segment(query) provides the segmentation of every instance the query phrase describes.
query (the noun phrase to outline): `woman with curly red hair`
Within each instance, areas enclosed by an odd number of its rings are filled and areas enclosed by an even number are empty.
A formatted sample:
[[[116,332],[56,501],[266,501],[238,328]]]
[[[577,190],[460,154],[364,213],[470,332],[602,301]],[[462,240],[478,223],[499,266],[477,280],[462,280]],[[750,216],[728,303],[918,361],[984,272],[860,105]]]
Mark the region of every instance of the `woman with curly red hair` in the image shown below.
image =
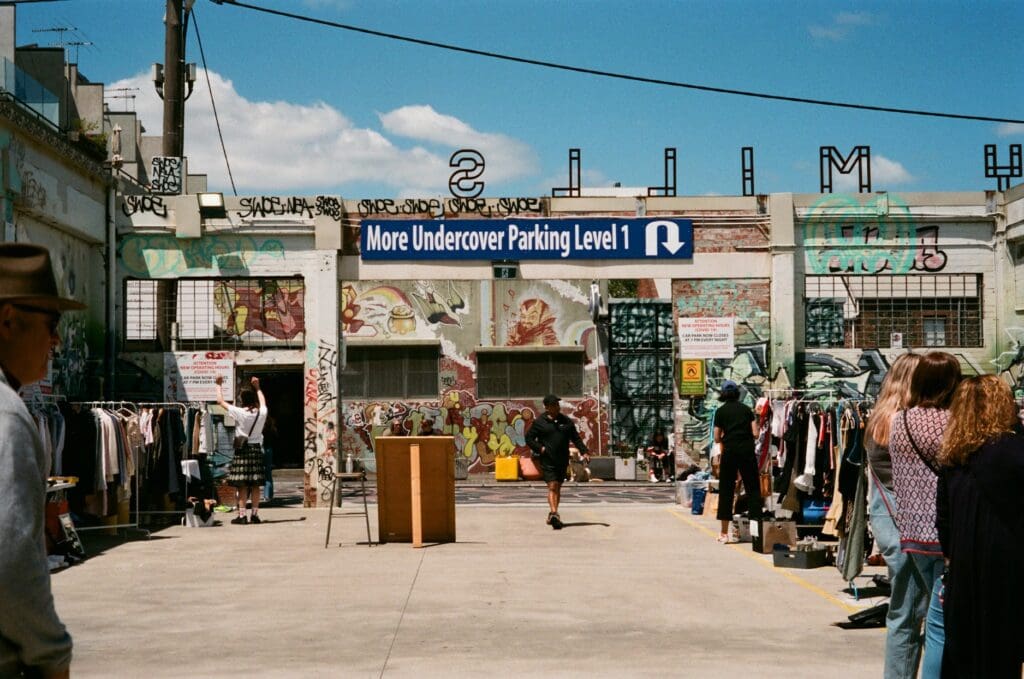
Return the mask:
[[[1024,581],[1024,511],[1019,500],[1024,490],[1024,437],[1019,434],[1018,410],[1007,384],[994,375],[964,379],[955,392],[939,459],[944,468],[937,495],[937,524],[943,551],[948,563],[944,597],[945,643],[942,676],[1020,679],[1024,662]]]

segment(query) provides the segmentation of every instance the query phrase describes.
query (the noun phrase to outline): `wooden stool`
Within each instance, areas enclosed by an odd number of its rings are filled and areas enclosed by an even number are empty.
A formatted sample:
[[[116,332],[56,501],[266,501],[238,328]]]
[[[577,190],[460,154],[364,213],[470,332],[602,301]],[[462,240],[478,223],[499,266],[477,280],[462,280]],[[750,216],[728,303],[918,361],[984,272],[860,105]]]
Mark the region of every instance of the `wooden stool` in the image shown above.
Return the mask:
[[[329,544],[332,519],[337,516],[357,516],[361,515],[365,517],[367,534],[367,546],[373,546],[368,515],[366,488],[366,475],[365,471],[347,473],[343,472],[334,473],[329,508],[329,512],[325,542],[325,549]],[[346,481],[359,481],[363,502],[363,512],[335,513],[335,501],[337,497],[339,509],[342,505],[344,486]]]

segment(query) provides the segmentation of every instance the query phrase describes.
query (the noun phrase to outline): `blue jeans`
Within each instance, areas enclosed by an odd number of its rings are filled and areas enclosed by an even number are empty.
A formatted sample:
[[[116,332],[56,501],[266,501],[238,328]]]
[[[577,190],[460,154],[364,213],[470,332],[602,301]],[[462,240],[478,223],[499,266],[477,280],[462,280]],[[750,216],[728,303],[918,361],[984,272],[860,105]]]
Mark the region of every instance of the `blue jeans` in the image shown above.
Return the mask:
[[[274,487],[272,475],[273,463],[273,449],[264,443],[263,448],[263,455],[265,482],[264,485],[262,499],[266,501],[273,499]]]
[[[942,672],[942,663],[944,647],[944,612],[940,597],[943,587],[940,575],[934,582],[925,624],[925,650],[922,664],[921,679],[940,679]]]
[[[926,612],[927,593],[916,576],[916,569],[910,556],[901,551],[898,529],[887,507],[895,507],[895,499],[892,493],[873,482],[869,510],[869,519],[875,541],[888,567],[891,591],[887,621],[884,673],[884,679],[916,679],[922,644],[921,626]]]

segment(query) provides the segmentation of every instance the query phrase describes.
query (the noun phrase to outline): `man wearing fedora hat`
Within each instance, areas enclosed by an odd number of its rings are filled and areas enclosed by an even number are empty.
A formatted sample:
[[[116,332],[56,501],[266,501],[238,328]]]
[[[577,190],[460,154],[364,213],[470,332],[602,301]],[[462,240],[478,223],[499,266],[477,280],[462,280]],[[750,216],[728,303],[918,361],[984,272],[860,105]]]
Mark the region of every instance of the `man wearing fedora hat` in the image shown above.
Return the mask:
[[[27,244],[0,243],[0,546],[0,676],[68,677],[73,643],[54,607],[44,537],[45,491],[50,462],[31,416],[17,392],[20,387],[45,378],[51,350],[59,344],[58,326],[62,311],[86,308],[83,304],[59,296],[48,251],[43,247]]]

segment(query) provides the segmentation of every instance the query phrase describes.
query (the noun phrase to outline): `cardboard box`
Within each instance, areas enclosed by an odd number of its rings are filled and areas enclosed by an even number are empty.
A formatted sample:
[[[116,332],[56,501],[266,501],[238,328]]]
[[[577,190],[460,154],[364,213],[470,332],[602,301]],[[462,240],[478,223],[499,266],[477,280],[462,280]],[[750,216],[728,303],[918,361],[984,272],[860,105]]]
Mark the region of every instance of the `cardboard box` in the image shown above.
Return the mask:
[[[827,549],[821,549],[813,551],[795,551],[788,549],[777,549],[773,551],[774,567],[805,569],[819,568],[827,565]]]
[[[765,554],[773,553],[776,545],[785,545],[791,547],[797,543],[797,529],[795,521],[789,521],[764,518],[750,524],[750,529],[754,551]]]
[[[706,496],[704,508],[704,515],[714,518],[717,515],[719,495],[717,492],[711,492],[709,491]]]

